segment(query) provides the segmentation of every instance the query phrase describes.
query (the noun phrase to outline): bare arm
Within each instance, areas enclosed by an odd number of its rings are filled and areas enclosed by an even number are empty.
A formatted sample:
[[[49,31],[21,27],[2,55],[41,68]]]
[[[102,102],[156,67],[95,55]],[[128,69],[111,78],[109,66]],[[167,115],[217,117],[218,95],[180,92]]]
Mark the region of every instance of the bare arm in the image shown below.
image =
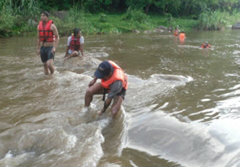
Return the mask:
[[[83,44],[80,44],[80,51],[82,56],[84,56],[83,48]]]
[[[104,113],[111,103],[112,99],[113,98],[107,98],[105,102],[104,101],[104,105],[103,109],[102,109],[100,114]]]
[[[88,86],[90,87],[96,83],[97,79],[95,76],[94,79],[91,81],[90,82]]]
[[[69,42],[70,38],[68,37],[67,41],[67,45],[65,54],[65,58],[69,56],[71,55],[68,55],[68,51],[70,48],[70,40]]]
[[[54,53],[56,48],[57,48],[59,41],[59,36],[57,28],[53,23],[51,26],[51,30],[52,29],[54,36],[55,34],[55,40],[53,45],[54,47],[53,46],[53,51]]]
[[[37,54],[39,57],[40,53],[40,41],[39,37],[38,28],[37,29]]]
[[[70,47],[68,46],[67,45],[66,49],[65,58],[68,54],[68,51]]]
[[[116,97],[117,95],[118,97],[118,93],[120,93],[122,89],[122,82],[120,81],[115,81],[114,83],[110,85],[110,93],[109,91],[108,96],[105,102],[104,101],[104,105],[103,109],[102,109],[100,114],[104,113],[111,103],[112,99]],[[116,110],[115,114],[117,112]]]

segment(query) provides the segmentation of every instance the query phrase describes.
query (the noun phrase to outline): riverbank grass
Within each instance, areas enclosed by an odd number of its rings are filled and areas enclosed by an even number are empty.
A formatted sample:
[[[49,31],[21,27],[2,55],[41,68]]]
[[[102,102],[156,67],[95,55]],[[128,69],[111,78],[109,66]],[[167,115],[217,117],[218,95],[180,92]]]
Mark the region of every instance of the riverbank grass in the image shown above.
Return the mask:
[[[139,16],[135,17],[135,14],[128,13],[120,14],[104,14],[106,13],[92,14],[79,12],[73,16],[70,13],[63,18],[65,19],[60,19],[57,17],[51,17],[54,21],[58,28],[61,35],[69,35],[74,27],[78,27],[86,34],[105,34],[118,33],[135,32],[139,32],[147,30],[153,30],[161,26],[168,28],[174,28],[178,26],[181,30],[188,31],[192,30],[197,24],[197,20],[186,18],[171,18],[171,21],[168,16],[151,15],[147,15],[143,13]]]
[[[133,32],[153,31],[160,27],[164,27],[168,30],[174,29],[178,26],[180,30],[187,32],[194,29],[207,30],[220,30],[229,25],[236,23],[239,19],[240,13],[238,12],[234,12],[230,14],[226,12],[225,13],[217,11],[208,13],[202,13],[198,19],[193,19],[189,17],[174,18],[170,14],[162,15],[152,14],[146,15],[143,11],[135,10],[128,10],[124,13],[117,13],[113,14],[109,13],[101,13],[95,14],[87,13],[82,10],[76,7],[71,9],[68,11],[52,11],[50,19],[52,19],[58,28],[59,32],[61,36],[70,35],[73,29],[73,28],[77,27],[81,29],[84,34],[111,34]],[[0,37],[4,37],[22,35],[28,34],[32,35],[32,34],[36,35],[36,29],[40,16],[34,15],[32,19],[31,18],[23,19],[21,15],[11,16],[11,10],[7,10],[0,18]]]

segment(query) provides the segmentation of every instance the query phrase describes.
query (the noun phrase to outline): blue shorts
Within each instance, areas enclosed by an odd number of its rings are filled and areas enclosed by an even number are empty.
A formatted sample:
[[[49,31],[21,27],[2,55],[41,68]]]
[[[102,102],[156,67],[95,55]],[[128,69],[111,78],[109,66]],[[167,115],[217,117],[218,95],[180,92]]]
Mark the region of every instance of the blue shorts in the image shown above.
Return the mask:
[[[54,59],[54,53],[52,53],[52,50],[53,46],[49,47],[44,47],[43,45],[40,49],[40,53],[41,59],[44,64],[46,62],[50,59]]]

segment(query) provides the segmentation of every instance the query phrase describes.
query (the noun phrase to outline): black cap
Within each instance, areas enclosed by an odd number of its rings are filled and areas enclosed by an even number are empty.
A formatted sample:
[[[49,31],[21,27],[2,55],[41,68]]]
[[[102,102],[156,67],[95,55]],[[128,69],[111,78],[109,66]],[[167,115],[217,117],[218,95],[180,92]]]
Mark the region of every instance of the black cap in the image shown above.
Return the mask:
[[[94,74],[96,78],[102,79],[103,78],[106,76],[108,76],[113,70],[113,68],[111,64],[107,61],[102,61],[104,62],[100,63],[97,69]]]

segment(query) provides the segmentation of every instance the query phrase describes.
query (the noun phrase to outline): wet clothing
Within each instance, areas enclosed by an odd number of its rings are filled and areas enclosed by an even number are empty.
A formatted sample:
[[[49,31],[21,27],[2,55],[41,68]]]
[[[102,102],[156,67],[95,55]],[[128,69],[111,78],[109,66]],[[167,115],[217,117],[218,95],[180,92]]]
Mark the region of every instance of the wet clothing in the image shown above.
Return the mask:
[[[184,42],[186,37],[185,33],[181,33],[178,35],[180,42]]]
[[[71,37],[70,46],[70,50],[75,51],[79,51],[80,49],[80,37],[78,38],[74,36]]]
[[[117,64],[112,61],[103,61],[98,67],[94,74],[94,75],[96,78],[97,79],[101,79],[101,85],[104,90],[103,95],[103,101],[105,101],[105,94],[108,93],[108,99],[111,99],[117,96],[121,96],[124,99],[125,94],[128,87],[127,75],[124,72]],[[105,81],[105,78],[106,76],[109,76]],[[112,75],[110,76],[108,75]]]
[[[70,36],[68,37],[67,46],[70,46],[70,44],[72,36]],[[82,35],[80,38],[80,44],[84,44],[84,37]]]
[[[110,89],[108,93],[108,97],[107,95],[108,98],[113,98],[117,96],[120,96],[124,99],[126,92],[127,91],[123,88],[122,83],[121,81],[116,81],[110,85]]]
[[[52,50],[53,46],[47,47],[42,46],[40,49],[40,53],[41,59],[44,64],[46,62],[50,59],[54,59],[54,53],[52,53]]]
[[[108,61],[113,68],[114,71],[113,72],[110,78],[106,80],[102,79],[101,82],[102,87],[106,88],[104,89],[109,89],[111,84],[118,80],[122,82],[122,86],[126,91],[128,87],[127,77],[124,72],[117,64],[112,61]],[[101,71],[101,68],[99,68],[98,71]]]
[[[54,23],[52,22],[54,21],[50,20],[45,24],[44,25],[42,21],[39,22],[38,28],[39,36],[39,40],[42,42],[53,42],[55,38],[55,37],[52,30],[51,29],[51,25]]]
[[[70,36],[68,37],[67,46],[70,47],[69,51],[68,49],[68,54],[72,54],[72,53],[74,50],[75,49],[71,49],[71,44],[72,42],[73,44],[72,40],[72,36]],[[79,45],[84,44],[84,37],[82,36],[78,39],[80,40],[76,43],[80,43],[81,44]]]

